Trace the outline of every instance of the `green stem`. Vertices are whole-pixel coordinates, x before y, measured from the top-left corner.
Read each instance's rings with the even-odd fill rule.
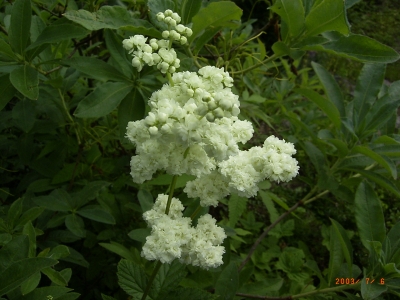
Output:
[[[70,122],[71,122],[75,132],[77,138],[78,144],[79,146],[81,143],[81,141],[76,127],[76,123],[75,123],[66,106],[65,100],[63,94],[62,94],[60,89],[58,89],[58,90],[61,100],[63,107],[64,110]]]
[[[231,76],[242,74],[257,68],[271,61],[275,60],[281,56],[274,54],[273,55],[259,63],[255,64],[252,66],[243,70],[238,71],[234,72],[231,72]]]
[[[166,75],[168,79],[170,86],[173,87],[174,86],[174,82],[173,82],[171,74],[168,72],[167,71]]]
[[[191,215],[190,218],[193,220],[200,211],[202,207],[199,205],[196,209]]]
[[[172,179],[172,180],[169,191],[169,195],[166,207],[165,214],[168,215],[169,213],[170,207],[172,200],[173,194],[178,177],[178,175],[174,175]]]
[[[154,280],[162,264],[160,261],[158,261],[152,273],[147,286],[145,291],[144,292],[142,297],[141,300],[145,300],[150,290],[152,283]]]

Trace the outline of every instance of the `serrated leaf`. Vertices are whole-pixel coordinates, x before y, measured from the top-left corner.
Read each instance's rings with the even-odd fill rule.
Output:
[[[108,114],[116,108],[125,96],[129,93],[133,86],[129,83],[121,82],[108,82],[96,88],[94,91],[79,102],[78,106],[74,114],[76,117],[83,118],[98,118],[104,116]]]
[[[397,61],[399,58],[399,54],[393,49],[371,38],[361,35],[351,34],[353,35],[340,37],[338,40],[331,41],[321,45],[307,46],[303,47],[302,50],[307,50],[326,51],[330,53],[362,62],[367,63],[391,63]]]
[[[10,73],[10,80],[14,87],[22,94],[28,98],[32,100],[37,100],[39,93],[39,86],[38,71],[27,65],[23,65],[16,68]]]
[[[86,204],[97,197],[100,191],[104,188],[110,185],[110,183],[105,181],[93,181],[82,187],[84,188],[73,195],[74,201],[76,204],[76,208],[80,207]]]
[[[130,26],[139,30],[143,30],[141,34],[147,35],[150,31],[150,33],[157,31],[148,21],[133,18],[127,9],[121,6],[103,6],[97,11],[92,13],[86,10],[81,9],[76,11],[72,10],[66,12],[63,16],[72,21],[81,25],[87,29],[91,31],[96,30],[107,28],[112,29],[118,29],[125,26]],[[157,32],[158,36],[161,34]],[[147,31],[145,33],[143,29]]]
[[[133,69],[131,63],[127,58],[127,52],[122,46],[121,48],[122,42],[122,38],[118,35],[112,30],[108,29],[107,28],[104,32],[104,33],[107,49],[110,53],[111,57],[113,58],[120,68],[125,76],[131,77],[132,75],[132,71]]]
[[[305,22],[305,13],[303,5],[302,0],[277,0],[274,4],[270,9],[281,17],[288,27],[289,34],[293,37],[297,37],[303,29]]]
[[[234,228],[241,215],[242,215],[246,208],[248,199],[244,197],[240,197],[235,194],[232,194],[230,198],[228,203],[229,217],[229,222],[230,226]]]
[[[71,204],[71,198],[69,194],[65,190],[61,189],[57,189],[50,193],[50,195],[45,196],[41,196],[33,198],[33,202],[36,204],[49,210],[56,211],[68,212],[74,208]]]
[[[202,4],[202,0],[183,0],[181,6],[181,13],[180,15],[182,19],[181,23],[183,24],[187,24],[191,23],[192,19],[192,18],[200,9]]]
[[[386,235],[385,224],[384,218],[381,205],[378,197],[375,192],[369,184],[365,182],[361,182],[356,192],[355,199],[355,217],[357,226],[362,244],[371,252],[374,251],[372,250],[368,241],[376,241],[383,243]]]
[[[219,295],[221,300],[222,299],[226,300],[230,299],[233,299],[237,290],[239,286],[239,279],[238,268],[235,262],[231,262],[228,266],[225,267],[218,278],[218,279],[215,285],[215,294]]]
[[[381,285],[376,282],[372,283],[367,283],[367,279],[362,279],[361,282],[361,293],[362,299],[367,300],[371,300],[376,298],[383,293],[387,291],[387,286],[385,285]]]
[[[181,264],[178,260],[174,260],[171,264],[162,264],[155,278],[151,289],[150,294],[154,299],[158,299],[160,300],[164,299],[167,294],[175,289],[179,284],[186,274],[185,269],[185,265]]]
[[[192,43],[194,39],[200,35],[202,31],[208,28],[212,27],[216,28],[217,27],[227,26],[233,20],[240,20],[242,14],[242,10],[234,3],[229,1],[212,2],[206,7],[201,9],[192,19],[193,24],[192,29],[194,34],[188,39],[189,43]]]
[[[77,38],[77,39],[85,37],[90,32],[84,28],[78,25],[72,24],[62,24],[58,25],[51,25],[44,28],[44,29],[37,38],[34,43],[33,43],[26,49],[27,51],[35,48],[41,45],[49,43],[55,43],[60,42],[64,40],[69,40],[73,38]]]
[[[346,35],[349,33],[349,26],[346,15],[346,11],[343,0],[331,0],[321,2],[317,5],[313,6],[311,10],[307,16],[305,20],[306,33],[304,34],[307,36],[314,36],[324,32],[331,31],[336,31]]]
[[[149,228],[141,228],[139,229],[135,229],[129,232],[128,235],[131,239],[138,241],[144,244],[146,241],[147,236],[149,236],[151,232],[151,229]]]
[[[134,297],[138,298],[142,297],[143,294],[147,286],[147,278],[144,270],[134,263],[134,262],[123,259],[118,263],[118,270],[117,274],[118,278],[118,282],[121,288],[128,294]],[[146,299],[154,299],[148,295]]]

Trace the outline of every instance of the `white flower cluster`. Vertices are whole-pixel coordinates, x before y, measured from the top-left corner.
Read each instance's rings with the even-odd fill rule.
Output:
[[[179,42],[183,45],[187,43],[187,37],[191,36],[193,32],[190,28],[180,24],[181,18],[177,13],[175,13],[168,9],[164,13],[160,12],[156,15],[158,21],[163,22],[168,25],[169,29],[174,28],[170,30],[166,30],[162,32],[163,39],[170,39]]]
[[[151,39],[148,44],[146,42],[148,38],[141,35],[136,35],[127,39],[123,40],[123,47],[130,52],[128,53],[133,55],[132,64],[133,67],[137,68],[139,72],[140,72],[145,64],[150,66],[157,65],[157,68],[164,74],[168,72],[173,74],[180,66],[180,62],[174,49],[169,49],[169,40],[163,40]],[[157,51],[159,52],[152,52]]]
[[[293,145],[277,138],[272,135],[265,140],[263,147],[254,147],[246,151],[241,151],[235,156],[231,156],[226,160],[218,163],[218,169],[207,175],[201,176],[192,181],[187,183],[184,191],[189,197],[194,198],[199,197],[202,206],[217,205],[219,200],[233,192],[243,197],[254,197],[258,191],[257,184],[265,179],[276,181],[288,181],[298,174],[299,167],[297,161],[291,156],[297,152]]]
[[[222,256],[225,251],[221,244],[226,237],[224,230],[220,227],[216,225],[216,221],[208,214],[201,216],[196,227],[191,227],[191,219],[183,217],[182,212],[184,208],[180,201],[176,198],[172,198],[169,214],[164,214],[168,198],[167,195],[160,194],[156,200],[154,207],[143,215],[145,220],[152,229],[151,235],[146,238],[146,242],[142,250],[142,256],[149,260],[159,260],[163,263],[171,263],[176,257],[183,263],[201,267],[206,269],[217,267],[222,264]]]
[[[173,86],[166,84],[160,90],[153,93],[148,103],[151,109],[147,117],[143,120],[128,123],[127,130],[127,136],[136,146],[137,155],[131,158],[131,174],[135,182],[141,183],[152,178],[153,173],[160,169],[165,170],[170,174],[179,175],[186,173],[199,177],[210,173],[216,168],[217,162],[225,160],[230,156],[238,154],[239,150],[238,143],[245,143],[252,137],[253,129],[250,121],[241,121],[237,117],[240,111],[238,97],[231,92],[232,78],[222,69],[209,66],[199,69],[198,74],[192,72],[184,72],[176,73],[172,76]]]
[[[157,14],[157,19],[167,24],[169,28],[173,28],[175,29],[167,30],[162,32],[163,40],[152,39],[146,44],[148,38],[141,35],[136,35],[127,39],[123,40],[123,46],[133,57],[132,62],[132,66],[136,68],[140,72],[145,64],[151,66],[156,65],[159,70],[164,74],[169,73],[174,73],[180,66],[180,62],[175,51],[171,46],[173,41],[177,41],[183,45],[187,43],[187,37],[192,36],[192,30],[184,25],[180,24],[181,19],[179,15],[167,9],[164,13],[161,12]]]

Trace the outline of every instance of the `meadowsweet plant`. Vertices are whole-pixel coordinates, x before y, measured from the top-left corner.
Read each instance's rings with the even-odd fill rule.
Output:
[[[179,61],[172,46],[172,42],[186,43],[185,35],[190,37],[191,29],[178,23],[182,20],[177,13],[168,10],[157,14],[157,20],[166,23],[171,30],[162,32],[162,36],[168,40],[152,40],[146,45],[147,37],[136,35],[123,41],[123,45],[133,56],[132,65],[140,71],[145,64],[151,66],[156,65],[162,73],[166,73],[169,80],[160,90],[153,93],[148,102],[151,110],[145,119],[128,123],[126,135],[130,141],[136,145],[136,155],[131,158],[131,174],[134,182],[139,183],[152,179],[153,174],[158,170],[164,170],[175,177],[185,173],[196,176],[195,180],[188,182],[184,190],[190,198],[200,198],[201,206],[218,206],[218,200],[232,193],[247,197],[255,196],[258,190],[257,183],[267,178],[276,181],[290,181],[298,172],[297,161],[291,156],[297,152],[291,144],[272,136],[267,139],[262,147],[255,147],[247,151],[239,151],[238,143],[246,143],[252,136],[254,131],[250,122],[238,119],[240,105],[237,95],[232,93],[233,79],[221,68],[207,66],[200,68],[197,73],[185,71],[175,72],[179,65]],[[143,217],[152,230],[142,250],[142,256],[149,260],[157,260],[163,263],[171,263],[175,258],[183,263],[201,267],[206,269],[218,267],[223,263],[222,256],[225,251],[221,244],[226,236],[223,229],[216,225],[216,221],[209,213],[200,217],[196,227],[192,226],[190,218],[183,217],[182,212],[184,208],[179,199],[173,197],[173,184],[169,195],[160,194],[151,210],[144,213]]]

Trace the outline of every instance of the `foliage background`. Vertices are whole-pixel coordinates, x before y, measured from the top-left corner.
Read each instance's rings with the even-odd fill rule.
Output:
[[[0,289],[3,299],[43,299],[50,295],[57,299],[127,299],[127,293],[136,300],[139,276],[150,276],[154,264],[140,257],[141,246],[149,233],[141,216],[159,194],[166,192],[171,176],[159,173],[155,179],[142,185],[133,184],[129,175],[129,159],[135,152],[124,136],[127,121],[142,119],[147,110],[145,101],[166,79],[149,69],[139,74],[130,67],[129,60],[121,45],[122,38],[138,33],[157,37],[160,33],[148,22],[147,1],[33,1],[28,9],[25,1],[10,1],[1,3],[0,110],[0,177]],[[392,240],[385,237],[391,228],[398,228],[400,184],[396,178],[400,143],[397,111],[399,90],[398,62],[388,65],[386,72],[382,64],[365,69],[365,77],[373,78],[372,96],[387,100],[385,111],[377,104],[369,110],[381,115],[366,114],[359,117],[374,122],[368,131],[361,127],[353,134],[332,125],[334,119],[316,94],[329,99],[327,72],[332,73],[344,92],[344,103],[349,106],[356,93],[357,79],[364,63],[313,50],[303,56],[289,55],[243,74],[239,72],[276,52],[272,47],[279,39],[280,18],[267,9],[269,1],[236,1],[243,12],[240,23],[219,24],[204,47],[198,46],[199,62],[223,67],[228,62],[241,103],[242,117],[254,123],[256,135],[244,149],[260,144],[271,134],[295,143],[302,174],[290,183],[278,185],[265,181],[258,196],[248,200],[233,196],[209,211],[227,231],[225,265],[210,272],[174,265],[163,269],[164,292],[152,297],[163,299],[210,299],[215,296],[225,299],[243,299],[249,294],[266,295],[272,297],[307,294],[302,298],[335,299],[354,298],[357,293],[365,298],[398,299],[399,252],[394,250],[400,238],[392,233]],[[398,3],[392,1],[361,1],[348,10],[351,31],[369,36],[399,51]],[[126,15],[121,10],[113,23],[88,23],[86,27],[62,14],[82,9],[95,14],[105,5],[121,6],[134,13]],[[368,276],[388,279],[387,290],[367,284],[341,293],[306,294],[318,290],[343,286],[328,281],[334,278],[363,278]],[[259,245],[251,260],[240,273],[236,270],[266,226],[277,220],[282,213],[289,216],[276,226]],[[367,203],[372,203],[373,216],[366,221],[376,224],[370,233],[385,251],[383,256],[378,245],[369,249],[359,220],[365,220]],[[8,50],[9,44],[22,46],[10,32],[28,28],[27,51]],[[190,215],[198,203],[185,197],[181,189],[189,178],[183,177],[178,183],[177,195],[188,207],[185,215]],[[194,60],[186,49],[179,49],[183,68],[195,70]],[[11,26],[15,4],[26,15],[32,15],[31,21],[22,18]],[[165,282],[170,275],[181,289],[179,295],[167,290]],[[175,1],[148,1],[150,9],[155,11]],[[136,274],[126,282],[120,278],[124,267]],[[286,212],[302,199],[311,202],[291,213]],[[346,250],[351,252],[350,273],[342,265],[349,264]],[[234,280],[239,291],[228,284],[226,280]],[[119,26],[133,16],[132,25]],[[254,38],[260,29],[267,31],[258,39]],[[392,249],[383,242],[393,241]],[[101,98],[105,103],[94,103]]]

